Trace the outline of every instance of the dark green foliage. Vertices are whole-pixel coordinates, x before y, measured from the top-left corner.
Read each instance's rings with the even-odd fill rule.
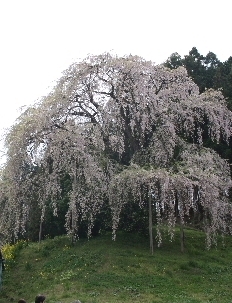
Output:
[[[112,229],[111,212],[108,203],[108,201],[105,201],[104,205],[102,207],[100,212],[96,217],[94,226],[92,230],[92,235],[95,236],[102,232],[111,231]]]
[[[60,199],[56,200],[57,208],[57,214],[58,215],[54,216],[54,209],[50,200],[46,200],[46,207],[45,214],[42,226],[42,239],[49,237],[53,238],[53,237],[64,234],[66,232],[65,227],[65,215],[67,211],[69,199],[68,195],[71,185],[68,174],[61,180],[61,188],[62,190]],[[27,238],[31,241],[37,241],[39,236],[39,230],[40,222],[41,210],[38,203],[38,198],[35,193],[33,201],[33,206],[30,210],[29,219],[27,226]]]
[[[227,98],[227,101],[229,109],[232,110],[232,57],[229,57],[228,60],[218,66],[217,70],[214,76],[214,88],[222,88],[223,95]]]
[[[43,238],[46,237],[50,237],[52,238],[59,235],[65,234],[66,231],[65,226],[65,215],[67,211],[68,205],[68,199],[69,198],[65,197],[62,199],[57,201],[58,208],[57,209],[57,214],[58,215],[54,216],[53,211],[51,204],[48,205],[48,208],[45,214],[45,216],[43,224]]]
[[[189,75],[199,87],[200,92],[204,92],[205,90],[210,88],[217,89],[222,89],[223,94],[227,101],[229,107],[231,110],[232,104],[232,57],[229,57],[226,61],[222,63],[213,52],[208,52],[206,56],[201,55],[195,46],[190,51],[188,55],[186,55],[182,58],[178,53],[174,53],[165,61],[164,65],[169,68],[174,69],[180,66],[184,66],[186,69]]]
[[[177,53],[172,54],[164,64],[166,66],[172,69],[176,68],[180,66],[184,66],[187,70],[188,74],[194,81],[198,86],[201,93],[205,91],[205,89],[212,88],[219,88],[215,86],[215,76],[219,67],[222,63],[218,60],[216,55],[212,52],[209,52],[205,57],[199,53],[196,47],[193,47],[189,54],[184,56],[183,58]]]
[[[188,72],[188,74],[194,81],[198,86],[201,93],[202,92],[205,90],[206,86],[206,68],[204,65],[204,57],[198,53],[198,51],[194,46],[191,51],[190,50],[189,55],[184,56],[183,62],[183,66],[185,66]]]
[[[174,69],[180,67],[178,66],[183,66],[183,61],[181,57],[178,53],[174,53],[166,60],[165,65],[165,66],[171,69]]]
[[[147,207],[140,207],[137,203],[131,202],[129,201],[124,207],[120,217],[121,219],[119,225],[119,229],[122,230],[133,233],[139,233],[148,236],[149,232],[148,227],[148,202],[146,206]]]

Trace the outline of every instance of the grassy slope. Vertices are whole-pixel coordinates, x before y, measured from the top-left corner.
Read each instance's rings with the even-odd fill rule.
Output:
[[[118,233],[116,242],[112,242],[110,233],[89,240],[80,240],[72,247],[67,237],[58,237],[53,240],[49,239],[44,241],[40,245],[36,243],[30,243],[19,251],[14,261],[8,263],[3,279],[4,284],[0,294],[0,303],[17,302],[22,296],[28,303],[33,302],[36,294],[42,293],[47,296],[46,303],[60,302],[65,303],[70,303],[78,299],[83,303],[111,303],[118,302],[135,303],[139,302],[148,303],[189,303],[212,302],[223,303],[232,302],[232,289],[231,285],[232,279],[232,238],[227,238],[225,248],[219,242],[218,247],[207,251],[204,245],[205,238],[202,232],[187,229],[186,234],[186,250],[184,254],[180,254],[180,246],[178,233],[172,243],[166,238],[162,247],[155,250],[154,255],[150,255],[148,238],[124,233]]]

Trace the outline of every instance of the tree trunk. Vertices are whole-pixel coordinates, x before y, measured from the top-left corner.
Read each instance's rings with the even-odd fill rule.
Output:
[[[76,217],[74,213],[75,209],[74,211],[74,205],[72,205],[72,218],[71,225],[72,223],[71,229],[72,227],[72,233],[71,240],[72,244],[74,243],[75,239],[75,217]],[[77,187],[77,183],[76,166],[76,158],[75,161],[73,163],[73,187],[76,192]]]
[[[41,243],[42,237],[42,230],[43,226],[42,226],[45,214],[46,206],[45,207],[45,202],[43,202],[43,205],[41,211],[40,223],[39,232],[39,243]],[[43,198],[43,201],[45,201],[46,197],[45,199],[45,195]]]
[[[43,219],[41,215],[40,222],[39,235],[39,243],[41,243],[42,235],[42,227]]]
[[[149,208],[149,229],[150,245],[150,249],[152,256],[154,252],[153,239],[153,230],[152,213],[152,206],[151,199],[152,201],[151,196],[151,189],[149,184],[148,192]]]
[[[181,222],[180,231],[180,235],[181,247],[181,251],[183,254],[184,250],[184,226]]]

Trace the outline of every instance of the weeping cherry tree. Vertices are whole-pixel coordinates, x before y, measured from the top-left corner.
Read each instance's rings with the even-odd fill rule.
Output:
[[[160,227],[163,223],[167,224],[171,237],[177,222],[184,226],[186,217],[192,212],[197,212],[200,205],[203,210],[204,224],[208,248],[212,243],[217,233],[230,231],[230,225],[227,218],[231,213],[231,206],[227,196],[231,185],[230,170],[227,162],[212,150],[204,147],[203,142],[204,133],[216,142],[223,140],[227,142],[231,135],[232,114],[228,109],[220,91],[208,90],[201,94],[197,86],[187,75],[186,70],[182,67],[172,70],[136,56],[118,57],[107,54],[91,56],[79,63],[74,63],[65,71],[51,92],[23,113],[9,131],[6,137],[7,158],[4,181],[5,186],[4,195],[8,197],[4,210],[14,210],[11,226],[15,235],[24,230],[30,207],[30,200],[34,193],[33,189],[36,183],[42,221],[46,210],[45,201],[50,198],[55,215],[57,211],[57,200],[60,193],[60,179],[67,173],[72,181],[72,189],[69,194],[69,205],[66,217],[66,230],[74,238],[78,233],[79,220],[87,220],[89,237],[97,215],[105,202],[109,201],[112,217],[113,238],[115,239],[122,209],[130,200],[144,208],[147,200],[149,205],[150,246],[153,252],[153,242],[152,227],[155,218],[157,225],[157,243],[161,244],[162,238]],[[41,174],[35,173],[35,168],[39,169]],[[156,217],[152,219],[152,209]]]

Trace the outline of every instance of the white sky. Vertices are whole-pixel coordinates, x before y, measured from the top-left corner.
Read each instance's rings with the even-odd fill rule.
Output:
[[[20,113],[19,108],[24,105],[33,104],[35,100],[46,94],[56,79],[60,77],[62,71],[79,58],[83,58],[90,54],[98,54],[109,51],[119,55],[133,54],[158,63],[165,61],[172,53],[177,52],[182,56],[187,54],[194,45],[203,56],[210,51],[214,52],[220,61],[226,61],[232,54],[231,25],[231,0],[141,0],[0,0],[0,80],[1,88],[0,111],[0,136],[5,128],[10,127]]]

